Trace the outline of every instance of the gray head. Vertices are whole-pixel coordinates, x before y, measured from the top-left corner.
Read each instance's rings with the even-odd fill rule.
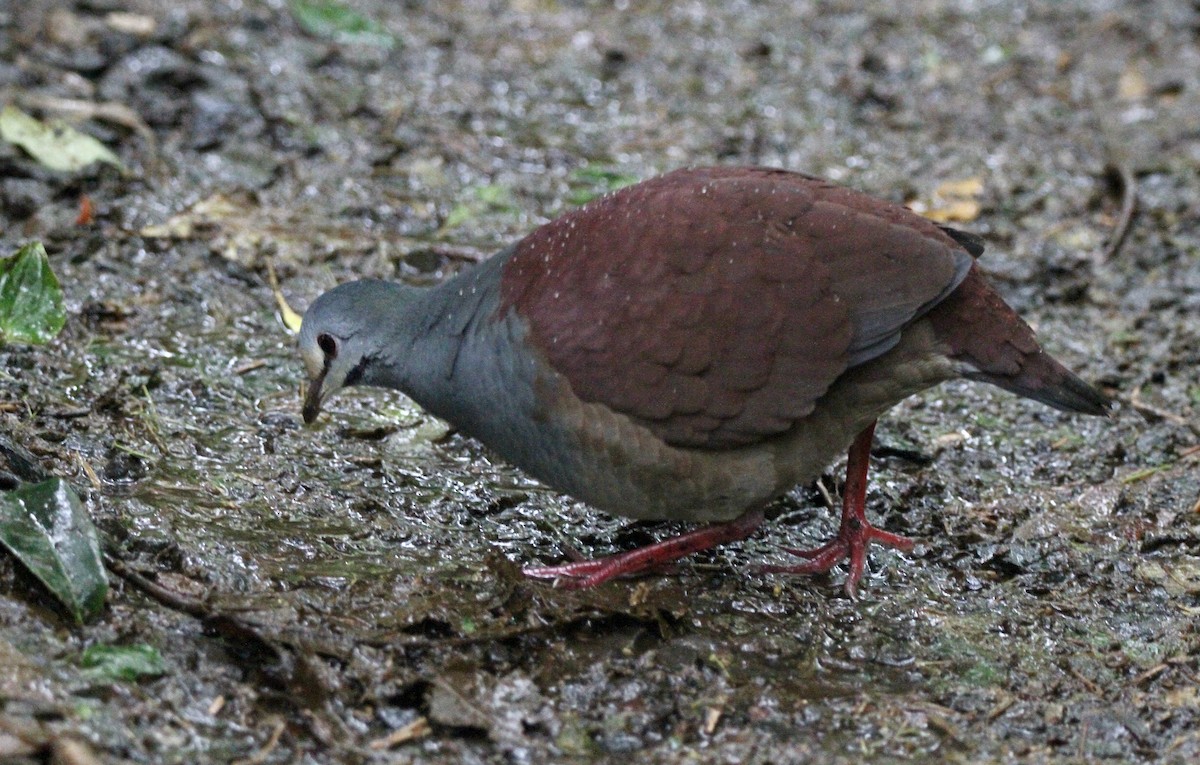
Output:
[[[308,372],[309,384],[303,408],[303,420],[309,424],[317,417],[325,400],[339,389],[356,384],[382,384],[384,368],[391,360],[387,351],[396,334],[396,318],[410,288],[384,281],[367,279],[341,285],[322,294],[308,308],[303,319],[298,341],[299,351]]]

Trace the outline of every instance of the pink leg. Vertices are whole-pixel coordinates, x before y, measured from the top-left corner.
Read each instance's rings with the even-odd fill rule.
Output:
[[[523,569],[523,573],[534,578],[561,579],[561,586],[574,589],[591,587],[617,577],[639,573],[674,561],[687,555],[722,544],[747,538],[764,522],[763,510],[751,510],[731,522],[715,524],[630,551],[601,558],[545,567],[531,567]]]
[[[877,529],[868,522],[865,515],[865,507],[868,466],[875,424],[874,422],[857,436],[849,451],[840,527],[837,537],[823,546],[813,550],[787,550],[794,554],[809,559],[808,563],[792,566],[771,566],[760,569],[769,572],[806,574],[827,572],[843,559],[848,559],[850,567],[844,588],[850,597],[854,597],[857,586],[863,575],[868,544],[872,542],[907,551],[912,549],[914,542],[905,537]]]

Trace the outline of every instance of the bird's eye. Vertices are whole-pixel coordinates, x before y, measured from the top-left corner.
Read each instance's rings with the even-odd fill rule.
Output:
[[[338,350],[337,344],[334,338],[328,334],[320,334],[317,338],[317,344],[325,356],[327,360],[332,360],[336,358]]]

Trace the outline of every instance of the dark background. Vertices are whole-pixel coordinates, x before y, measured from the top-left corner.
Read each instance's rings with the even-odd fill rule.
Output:
[[[351,3],[390,34],[392,46],[305,34],[284,2],[38,2],[0,2],[0,98],[39,116],[65,116],[112,147],[131,169],[49,173],[12,146],[0,146],[0,254],[34,238],[45,242],[68,299],[69,325],[48,347],[0,347],[0,430],[80,488],[113,553],[200,608],[192,616],[116,579],[104,617],[76,630],[7,555],[0,557],[0,720],[79,736],[112,762],[220,762],[258,755],[263,762],[551,762],[629,757],[648,762],[1196,760],[1200,755],[1200,511],[1200,379],[1200,12],[1194,2],[385,2]],[[268,263],[297,311],[334,283],[365,275],[433,282],[492,252],[606,183],[605,171],[639,178],[687,164],[760,163],[807,171],[945,216],[987,238],[983,266],[1057,356],[1123,402],[1111,421],[1067,416],[980,385],[950,384],[904,403],[880,422],[879,442],[932,460],[876,459],[869,512],[921,541],[912,555],[875,551],[859,603],[842,596],[841,575],[812,579],[753,574],[754,563],[790,561],[781,547],[813,547],[836,522],[814,489],[802,486],[773,508],[768,530],[747,542],[684,562],[677,572],[571,594],[520,578],[517,565],[626,548],[681,529],[613,520],[539,487],[389,393],[348,393],[310,430],[299,425],[300,366],[268,285]],[[78,665],[86,646],[151,644],[166,659],[166,675],[133,683],[96,683]],[[1133,190],[1139,210],[1123,247],[1111,241]],[[76,225],[82,195],[95,203],[95,223]],[[960,180],[979,187],[956,205],[946,194]],[[429,734],[386,748],[393,731],[421,732]]]

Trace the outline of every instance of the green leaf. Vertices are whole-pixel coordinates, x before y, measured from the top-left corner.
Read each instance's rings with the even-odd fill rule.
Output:
[[[512,202],[511,192],[506,187],[493,184],[479,186],[474,188],[475,195],[479,202],[488,210],[509,212],[516,209]]]
[[[13,342],[44,344],[57,335],[65,324],[66,319],[61,288],[51,268],[44,248],[40,242],[33,242],[24,246],[12,257],[0,259],[0,343]]]
[[[67,608],[79,624],[97,615],[103,607],[107,591],[107,577],[101,559],[96,531],[79,498],[67,483],[58,477],[0,494],[0,545],[6,548]]]
[[[333,40],[340,43],[374,45],[390,49],[395,45],[396,40],[382,24],[366,17],[337,0],[291,0],[290,5],[294,18],[305,32],[315,37]]]
[[[568,203],[575,205],[582,205],[599,196],[636,183],[640,180],[638,176],[599,166],[585,166],[574,171],[571,175],[569,182],[572,188],[567,197]]]
[[[442,235],[455,228],[482,214],[503,213],[512,213],[519,210],[512,200],[512,193],[505,187],[492,184],[470,187],[471,197],[455,205],[447,215],[437,234]]]
[[[80,663],[90,678],[103,681],[123,681],[132,682],[143,678],[156,677],[166,674],[166,666],[161,654],[152,646],[141,644],[124,646],[104,645],[91,646],[84,651]]]
[[[19,146],[42,165],[52,170],[63,172],[75,172],[95,162],[110,163],[125,172],[124,167],[117,156],[98,140],[69,126],[60,120],[44,123],[30,116],[14,106],[8,105],[0,113],[0,139]]]
[[[465,203],[457,203],[447,215],[438,233],[441,233],[457,227],[474,217],[476,213],[472,205]]]

